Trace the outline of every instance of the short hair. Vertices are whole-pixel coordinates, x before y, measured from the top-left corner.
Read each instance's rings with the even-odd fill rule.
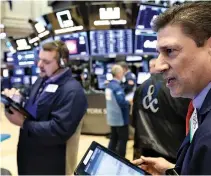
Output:
[[[123,71],[123,69],[120,65],[116,64],[112,66],[111,72],[114,77],[121,71]]]
[[[65,43],[62,41],[56,40],[58,41],[54,41],[46,43],[42,45],[42,49],[45,51],[57,51],[59,55],[59,58],[67,59],[68,61],[69,57],[69,51]]]
[[[197,46],[199,47],[203,46],[205,41],[211,37],[211,2],[209,1],[201,1],[199,2],[188,2],[184,4],[178,5],[176,5],[170,8],[156,18],[153,22],[153,27],[154,31],[158,32],[160,29],[166,27],[167,25],[171,25],[176,24],[181,25],[184,34],[185,34],[194,40]]]
[[[125,62],[120,62],[118,63],[121,67],[122,65],[122,68],[126,69],[127,71],[128,69],[129,68],[127,63]]]

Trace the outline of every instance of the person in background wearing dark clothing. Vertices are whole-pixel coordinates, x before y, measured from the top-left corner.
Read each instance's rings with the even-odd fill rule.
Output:
[[[119,65],[114,65],[111,71],[113,76],[113,80],[110,81],[107,86],[105,92],[106,100],[107,118],[107,122],[110,127],[111,125],[111,134],[109,143],[108,148],[113,151],[124,157],[125,157],[128,138],[128,133],[129,113],[129,102],[125,100],[125,94],[120,84],[123,76],[123,70],[121,66]]]
[[[199,1],[195,2],[190,2],[177,6],[173,6],[156,18],[153,27],[157,34],[157,48],[159,52],[159,56],[154,63],[154,71],[157,73],[161,73],[164,79],[172,97],[180,97],[192,99],[188,111],[186,118],[186,126],[187,134],[178,151],[176,164],[171,163],[163,158],[143,157],[133,162],[151,174],[164,174],[193,175],[211,175],[211,122],[211,40],[211,5],[210,1]]]
[[[121,65],[123,69],[124,72],[123,83],[122,85],[125,93],[127,96],[127,94],[135,92],[136,86],[136,75],[129,70],[127,63],[123,62],[120,62],[119,65]]]
[[[176,156],[178,149],[185,137],[185,118],[187,113],[189,101],[191,100],[182,98],[172,98],[168,88],[166,88],[165,83],[161,75],[152,74],[151,77],[137,88],[133,101],[133,123],[135,131],[134,144],[134,159],[140,158],[141,155],[145,156],[158,157],[162,157],[172,162],[176,162]]]
[[[68,61],[69,52],[67,47],[64,42],[58,41],[54,41],[43,45],[39,55],[38,67],[40,68],[40,76],[32,87],[29,95],[29,99],[26,101],[25,108],[33,117],[25,117],[15,109],[11,108],[10,109],[13,113],[5,112],[6,116],[10,122],[20,127],[20,132],[17,152],[18,174],[21,175],[65,175],[66,160],[66,153],[67,141],[75,132],[79,124],[87,109],[87,101],[82,87],[72,76],[71,70],[64,64]],[[12,94],[11,90],[5,90],[3,93],[13,99],[13,94],[18,94],[16,89]]]

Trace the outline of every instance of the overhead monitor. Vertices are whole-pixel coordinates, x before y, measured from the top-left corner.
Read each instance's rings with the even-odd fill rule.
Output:
[[[15,60],[15,63],[19,66],[30,66],[35,64],[36,57],[37,57],[35,52],[34,50],[31,50],[27,51],[23,51],[17,52]]]
[[[125,55],[133,53],[132,30],[128,29],[126,30],[104,30],[94,31],[90,31],[90,41],[91,55],[94,56],[98,56],[113,55],[111,54],[118,55]]]
[[[93,2],[89,5],[88,9],[89,19],[89,24],[90,30],[118,29],[119,28],[125,29],[134,27],[133,24],[134,20],[133,15],[133,3],[116,1],[112,1],[114,2]]]
[[[59,10],[51,13],[47,15],[47,17],[49,21],[52,25],[52,28],[55,35],[61,35],[59,34],[74,32],[79,31],[86,30],[86,25],[84,21],[84,18],[89,15],[83,12],[87,10],[87,8],[81,10],[80,6],[71,6],[71,8]]]
[[[147,31],[139,30],[137,29],[135,32],[135,47],[134,45],[135,54],[144,55],[144,54],[151,55],[158,55],[158,53],[156,49],[157,42],[157,38],[156,33],[155,33],[151,31]]]
[[[55,36],[55,40],[61,40],[65,42],[68,48],[69,52],[69,56],[72,57],[88,57],[89,55],[88,40],[87,36],[87,32],[76,32],[78,33],[67,34],[65,35]]]
[[[137,84],[141,84],[151,77],[151,74],[149,73],[143,72],[139,72],[138,75],[137,80]]]
[[[164,12],[167,8],[165,7],[153,6],[149,5],[145,5],[141,4],[139,10],[137,19],[136,24],[136,29],[149,29],[151,30],[152,28],[153,20],[160,14]]]

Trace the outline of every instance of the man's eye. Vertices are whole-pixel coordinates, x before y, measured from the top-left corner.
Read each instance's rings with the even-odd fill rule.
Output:
[[[166,49],[166,53],[169,54],[170,54],[175,50],[171,49]]]

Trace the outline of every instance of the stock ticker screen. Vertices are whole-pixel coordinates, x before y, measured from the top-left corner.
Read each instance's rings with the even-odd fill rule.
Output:
[[[113,54],[117,54],[121,55],[130,54],[133,52],[132,37],[132,30],[126,29],[128,30],[106,30],[90,31],[90,41],[91,55],[93,56],[108,55]]]
[[[146,29],[151,30],[152,28],[152,23],[155,18],[160,14],[164,12],[167,8],[165,7],[154,6],[146,5],[140,5],[138,16],[136,24],[136,29]]]
[[[156,33],[155,33],[151,31],[145,31],[137,29],[135,32],[135,47],[134,45],[135,50],[135,54],[139,54],[141,55],[145,54],[152,55],[158,55],[158,53],[156,49],[157,42],[157,38]]]
[[[37,56],[35,50],[29,50],[27,51],[22,51],[15,53],[15,64],[19,66],[30,66],[35,64]]]
[[[87,32],[79,32],[75,33],[69,34],[59,36],[55,36],[55,40],[61,40],[65,42],[68,48],[69,52],[69,56],[71,57],[80,56],[78,57],[85,56],[89,56],[89,50],[88,45]]]

